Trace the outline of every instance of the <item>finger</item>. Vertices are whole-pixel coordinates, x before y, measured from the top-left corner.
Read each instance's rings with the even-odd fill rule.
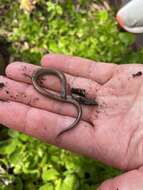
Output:
[[[37,107],[38,108],[47,110],[51,112],[63,115],[76,117],[77,114],[76,111],[75,107],[72,105],[57,101],[54,100],[44,96],[37,92],[32,85],[20,82],[15,81],[2,76],[0,76],[0,99],[7,100],[15,101],[23,103],[29,105],[33,107]],[[90,120],[92,113],[92,109],[89,109],[89,106],[84,106],[83,112],[82,116],[83,120],[90,121]]]
[[[114,178],[106,181],[97,189],[100,190],[142,190],[143,188],[143,172],[140,168],[139,170],[135,170],[125,173],[120,176]]]
[[[18,62],[17,62],[10,64],[6,69],[6,75],[10,78],[18,81],[25,82],[30,84],[31,83],[31,79],[33,72],[40,68],[39,66],[35,66],[31,64],[24,63]],[[92,80],[88,80],[84,78],[71,76],[72,75],[65,74],[67,81],[68,85],[69,83],[70,88],[78,88],[85,89],[89,97],[96,97],[96,93],[97,91],[100,87],[101,86]],[[60,82],[59,84],[59,79],[53,76],[47,76],[46,78],[45,76],[41,82],[46,88],[50,88],[50,89],[59,91],[61,87]]]
[[[58,137],[57,136],[62,130],[68,128],[74,120],[74,119],[70,117],[62,116],[40,109],[35,108],[16,102],[12,102],[10,101],[6,102],[0,101],[0,123],[10,128],[12,128],[32,136],[40,139],[49,143],[65,148],[74,152],[91,156],[93,156],[92,145],[93,147],[92,140],[93,128],[87,123],[81,120],[77,127],[65,133]]]
[[[47,67],[53,67],[63,71],[74,76],[78,76],[93,80],[100,84],[103,84],[107,82],[112,76],[117,66],[116,64],[103,63],[97,62],[91,60],[85,59],[79,57],[67,56],[59,54],[48,54],[44,56],[41,61],[42,66]]]

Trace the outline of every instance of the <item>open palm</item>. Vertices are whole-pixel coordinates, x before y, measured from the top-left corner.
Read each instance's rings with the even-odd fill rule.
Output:
[[[16,62],[9,65],[6,70],[7,77],[0,76],[0,99],[2,100],[0,103],[0,122],[5,125],[41,139],[45,141],[78,153],[93,157],[113,166],[123,169],[129,170],[141,167],[143,163],[143,140],[142,115],[143,111],[142,104],[142,98],[143,90],[142,86],[143,76],[143,66],[139,64],[121,65],[102,63],[98,63],[85,59],[61,55],[50,54],[43,57],[42,62],[43,67],[57,68],[65,73],[69,86],[75,88],[82,88],[86,90],[88,96],[96,99],[98,106],[83,106],[83,114],[82,119],[77,127],[65,133],[57,138],[58,133],[69,126],[73,121],[76,115],[75,108],[71,105],[53,100],[43,96],[37,92],[35,90],[31,84],[31,78],[33,71],[39,67],[29,64]],[[54,77],[50,76],[44,78],[42,82],[44,86],[53,90],[59,91],[60,87],[58,80]],[[122,177],[118,177],[115,183],[107,182],[110,186],[111,189],[119,181],[123,181]],[[107,186],[103,184],[103,189],[108,190]],[[131,175],[127,173],[125,178]],[[143,181],[140,187],[143,187]]]

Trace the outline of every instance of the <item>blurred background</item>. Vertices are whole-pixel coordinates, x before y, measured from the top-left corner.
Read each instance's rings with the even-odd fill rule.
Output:
[[[107,62],[111,62],[119,64],[136,63],[143,63],[143,53],[141,40],[138,40],[137,37],[122,30],[118,25],[115,19],[116,11],[126,1],[120,1],[112,0],[108,1],[98,0],[14,0],[0,0],[0,74],[4,74],[6,65],[15,60],[23,61],[35,64],[39,64],[41,57],[45,54],[50,52],[55,53],[62,53],[68,55],[80,56],[98,61]],[[59,149],[53,146],[45,144],[35,139],[18,132],[6,128],[3,126],[0,127],[0,190],[82,190],[95,190],[102,181],[117,175],[122,172],[109,167],[97,161],[85,157],[79,156],[64,150]]]

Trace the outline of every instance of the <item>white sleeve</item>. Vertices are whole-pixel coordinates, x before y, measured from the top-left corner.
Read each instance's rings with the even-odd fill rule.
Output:
[[[117,16],[116,15],[117,20],[122,27],[129,32],[136,33],[143,33],[143,0],[132,0],[129,2],[118,11]]]

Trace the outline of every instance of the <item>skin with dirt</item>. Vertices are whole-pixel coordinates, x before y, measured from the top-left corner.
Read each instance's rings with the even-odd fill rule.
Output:
[[[0,99],[7,99],[9,102],[0,102],[0,122],[4,124],[9,128],[13,128],[40,139],[46,142],[86,156],[98,159],[107,164],[124,170],[123,174],[112,179],[105,181],[100,187],[101,190],[111,189],[124,189],[129,190],[131,189],[138,190],[143,188],[143,153],[142,149],[143,129],[143,74],[143,64],[132,64],[120,65],[104,63],[99,63],[89,60],[76,57],[67,56],[56,54],[49,54],[42,59],[42,67],[51,67],[63,71],[66,76],[69,87],[85,89],[89,97],[97,100],[99,106],[82,106],[83,110],[82,118],[77,127],[63,134],[57,141],[56,137],[59,132],[69,126],[74,120],[76,116],[76,109],[71,105],[47,98],[38,93],[33,87],[30,78],[25,75],[32,76],[33,72],[39,68],[38,66],[26,63],[15,62],[7,67],[6,72],[6,77],[0,75],[0,83],[4,83],[6,86],[0,89]],[[60,91],[60,84],[52,75],[43,79],[43,85],[46,89],[58,92]],[[27,69],[23,70],[24,66]]]
[[[137,77],[141,76],[142,74],[141,70],[140,72],[139,70],[136,74],[132,74],[132,75],[134,78]]]

